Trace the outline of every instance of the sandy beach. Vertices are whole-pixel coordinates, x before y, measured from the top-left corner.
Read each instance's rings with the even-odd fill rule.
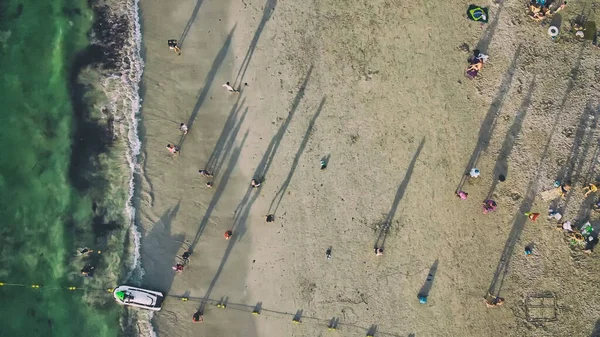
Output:
[[[546,28],[526,17],[524,2],[479,3],[490,8],[490,22],[485,25],[465,19],[468,2],[331,1],[233,1],[185,0],[173,2],[141,0],[145,66],[143,82],[143,159],[139,221],[143,227],[142,252],[145,286],[171,294],[153,321],[159,337],[212,336],[366,336],[369,331],[377,336],[591,336],[597,328],[599,266],[597,252],[588,255],[570,248],[563,235],[546,217],[549,203],[535,196],[551,188],[555,180],[572,180],[574,190],[560,204],[565,219],[580,223],[591,216],[592,224],[599,217],[588,210],[595,197],[584,198],[582,187],[597,178],[600,61],[598,48],[567,33],[568,21],[585,9],[582,3],[570,5],[563,11],[562,40],[552,42]],[[463,76],[471,52],[460,47],[464,44],[491,57],[475,81]],[[186,249],[192,250],[189,266],[179,275],[170,269]],[[488,291],[507,300],[502,307],[486,308],[483,298]],[[499,208],[491,214],[482,214],[482,200],[495,199]],[[472,167],[480,168],[481,177],[464,182],[462,177]],[[167,47],[167,39],[178,39],[183,52],[179,56]],[[203,324],[192,323],[191,316],[199,309],[205,314]],[[464,202],[453,195],[458,185],[470,195]],[[529,211],[543,213],[535,223],[522,215]],[[165,145],[178,143],[182,152],[172,156]],[[264,180],[259,189],[249,187],[252,177]],[[229,81],[240,93],[229,93],[222,85]],[[373,247],[384,244],[384,256],[375,256]],[[215,178],[200,177],[198,169],[210,170]],[[427,292],[428,302],[420,305],[417,294]],[[184,137],[177,127],[183,122],[190,128]],[[337,331],[327,331],[330,320],[337,319]],[[533,255],[526,256],[523,249],[533,243]],[[265,223],[265,214],[274,214],[275,222]],[[230,241],[222,236],[227,229],[234,231]],[[327,169],[320,170],[320,160],[327,160]],[[214,305],[226,300],[226,309]],[[588,3],[589,20],[595,19]],[[260,315],[251,315],[259,304]]]

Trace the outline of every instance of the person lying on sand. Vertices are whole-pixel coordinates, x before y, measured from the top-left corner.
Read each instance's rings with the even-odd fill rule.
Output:
[[[178,41],[174,39],[170,39],[172,40],[168,40],[168,44],[169,48],[179,55],[181,55],[181,50],[178,45]]]
[[[169,152],[173,154],[177,154],[179,151],[179,147],[178,147],[174,145],[169,144],[168,143],[167,148],[169,151]]]
[[[470,78],[470,79],[474,79],[478,74],[478,73],[482,68],[485,62],[488,60],[489,56],[479,52],[478,50],[474,50],[474,54],[470,61],[466,71],[466,76]]]
[[[198,171],[200,175],[204,176],[205,177],[213,177],[213,175],[209,172],[206,170],[202,169]]]
[[[192,321],[195,323],[201,323],[205,320],[203,320],[203,314],[201,312],[197,312],[193,314]]]

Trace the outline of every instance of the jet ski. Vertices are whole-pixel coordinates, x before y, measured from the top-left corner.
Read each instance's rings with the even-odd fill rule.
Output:
[[[113,295],[118,304],[131,306],[154,311],[160,311],[163,303],[164,297],[163,293],[155,291],[123,285],[122,285],[114,289]]]

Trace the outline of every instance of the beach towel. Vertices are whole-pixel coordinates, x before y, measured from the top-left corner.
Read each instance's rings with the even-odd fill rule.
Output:
[[[544,201],[548,201],[553,200],[557,198],[561,195],[560,191],[560,187],[556,188],[553,188],[549,190],[544,191],[539,193],[540,198]]]
[[[488,13],[489,11],[487,7],[482,7],[475,5],[470,5],[467,10],[467,16],[470,20],[485,23],[489,22],[488,21],[489,17]]]

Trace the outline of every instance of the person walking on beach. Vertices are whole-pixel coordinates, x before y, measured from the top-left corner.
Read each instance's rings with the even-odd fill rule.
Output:
[[[168,44],[169,48],[179,55],[181,55],[181,50],[178,45],[178,41],[174,39],[170,39],[169,41],[168,39]]]
[[[382,247],[375,247],[374,250],[376,256],[381,256],[383,255],[383,251],[384,251]]]
[[[182,259],[184,263],[184,264],[189,262],[189,257],[190,259],[191,253],[188,251],[187,251],[182,254]]]
[[[227,83],[222,86],[225,87],[229,92],[238,93],[239,93],[239,91],[233,88],[230,84],[230,82],[225,82]]]
[[[461,190],[458,191],[457,192],[456,190],[455,195],[458,197],[462,200],[467,200],[468,194],[468,193]]]
[[[195,312],[192,318],[192,321],[195,323],[202,323],[204,321],[203,316],[204,315],[200,312]]]
[[[260,187],[261,183],[257,179],[253,179],[252,178],[251,183],[252,188],[256,188]]]
[[[188,131],[188,127],[187,126],[185,123],[181,123],[179,129],[181,132],[182,130],[183,135],[186,135]]]
[[[225,230],[224,236],[226,240],[229,240],[231,237],[233,233],[231,230],[227,230],[226,232]]]

